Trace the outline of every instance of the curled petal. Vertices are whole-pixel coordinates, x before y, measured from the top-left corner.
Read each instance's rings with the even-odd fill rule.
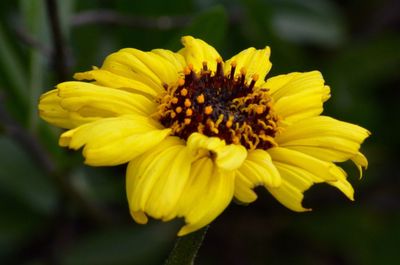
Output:
[[[300,168],[310,173],[310,176],[312,176],[314,182],[335,181],[337,180],[332,168],[332,164],[325,161],[320,160],[312,156],[310,156],[301,152],[281,147],[275,147],[268,150],[268,152],[271,156],[272,160],[276,166],[279,164],[284,164],[289,165]]]
[[[212,221],[228,206],[232,199],[234,190],[234,171],[225,171],[218,168],[209,157],[203,157],[193,162],[189,179],[183,192],[179,204],[177,215],[185,218],[186,225],[182,227],[178,233],[179,236],[183,236],[208,224]]]
[[[323,161],[303,153],[281,147],[278,147],[268,150],[282,178],[282,182],[280,186],[276,188],[267,187],[268,191],[280,202],[288,208],[294,211],[303,211],[310,210],[302,207],[303,193],[315,183],[320,183],[325,182],[341,190],[351,201],[353,198],[354,191],[351,185],[346,181],[346,174],[343,169],[330,162]]]
[[[159,49],[153,50],[155,51],[145,52],[131,48],[126,48],[108,56],[105,60],[100,70],[105,70],[117,75],[146,85],[152,88],[159,93],[165,90],[163,86],[164,84],[173,85],[177,82],[183,71],[183,58],[180,54],[175,54],[170,51]]]
[[[292,123],[296,121],[321,114],[323,110],[323,104],[330,96],[330,90],[328,86],[324,85],[324,80],[320,72],[316,71],[301,73],[292,73],[285,75],[276,76],[268,79],[261,87],[268,89],[274,101],[274,109],[279,116],[283,118],[285,123]]]
[[[192,151],[192,153],[198,156],[208,156],[212,158],[217,166],[218,167],[225,170],[233,170],[239,168],[245,160],[247,155],[247,151],[243,146],[234,144],[226,145],[224,140],[222,140],[217,137],[208,137],[199,133],[194,133],[187,139],[187,144],[188,148]]]
[[[42,95],[40,99],[38,108],[40,117],[47,122],[58,127],[70,129],[74,128],[80,125],[94,121],[101,117],[92,117],[82,116],[79,112],[71,111],[62,108],[61,104],[62,98],[58,94],[58,90],[54,89]]]
[[[355,165],[356,165],[358,169],[360,174],[360,178],[361,178],[363,174],[363,170],[361,169],[367,169],[368,165],[368,161],[367,159],[362,153],[358,152],[356,155],[351,158],[351,159]]]
[[[332,163],[332,167],[335,168],[334,173],[337,179],[336,181],[328,181],[327,183],[334,187],[335,187],[341,191],[347,198],[353,201],[354,199],[354,190],[352,186],[347,180],[347,173],[340,167],[339,167]]]
[[[194,69],[198,72],[203,66],[203,62],[207,62],[209,70],[216,71],[217,62],[221,57],[217,51],[211,46],[202,40],[200,39],[196,39],[191,36],[185,36],[180,39],[184,47],[178,53],[182,55],[185,58],[187,65],[193,65]]]
[[[84,146],[83,153],[85,159],[85,163],[94,166],[107,166],[123,164],[131,160],[160,143],[163,139],[169,135],[171,129],[162,129],[161,126],[151,119],[136,115],[123,116],[112,118],[105,118],[91,123],[85,124],[62,134],[59,142],[61,146],[67,146],[73,149],[78,149]]]
[[[74,74],[74,78],[78,80],[95,80],[98,85],[107,87],[114,88],[133,93],[142,94],[149,96],[152,98],[156,97],[161,91],[156,87],[152,87],[146,84],[139,81],[122,76],[119,75],[106,70],[99,69],[95,69],[90,71],[78,73]]]
[[[244,69],[246,73],[246,80],[248,84],[251,81],[254,75],[259,76],[255,84],[258,86],[264,83],[265,78],[272,66],[272,65],[269,59],[270,55],[270,49],[268,46],[263,49],[258,50],[254,48],[249,48],[241,52],[234,56],[225,63],[225,75],[229,74],[233,63],[236,67],[237,71],[236,73],[239,73],[239,70]]]
[[[60,104],[63,109],[72,112],[77,112],[86,117],[110,117],[128,114],[134,114],[149,115],[155,112],[157,105],[151,100],[143,95],[130,93],[125,91],[104,87],[89,83],[74,81],[61,83],[57,86],[58,94],[61,99]]]
[[[190,154],[185,146],[183,141],[176,137],[169,137],[161,143],[148,151],[141,156],[131,161],[128,166],[126,180],[128,200],[133,217],[140,223],[146,219],[142,218],[145,213],[155,218],[166,220],[172,219],[177,211],[178,202],[188,181],[191,165]]]
[[[152,51],[148,52],[144,52],[140,50],[131,48],[126,48],[119,51],[121,52],[127,53],[134,57],[134,58],[140,62],[156,76],[161,80],[161,84],[165,84],[170,85],[177,83],[178,79],[183,72],[183,68],[181,64],[176,64],[176,60],[179,60],[180,63],[182,59],[177,59],[179,55],[175,55],[173,61],[170,61],[171,57],[170,56],[166,57],[168,53],[172,53],[170,51],[158,49],[158,52],[154,52]]]
[[[318,71],[312,71],[310,72],[303,72],[305,73],[294,72],[289,74],[276,76],[268,79],[262,86],[264,88],[268,88],[271,94],[275,101],[277,101],[284,96],[288,96],[306,91],[318,91],[321,93],[321,97],[325,102],[330,96],[330,88],[324,85],[324,80],[321,73]]]
[[[301,168],[290,165],[282,164],[279,163],[276,165],[279,171],[282,178],[282,182],[280,186],[275,188],[267,188],[270,193],[281,203],[286,207],[294,211],[301,212],[310,210],[302,206],[302,202],[304,197],[303,192],[310,188],[313,185],[315,177],[311,175],[311,173]]]
[[[257,149],[249,152],[247,158],[242,165],[236,172],[235,185],[235,196],[239,201],[247,203],[254,201],[257,197],[252,190],[255,186],[278,187],[281,185],[281,177],[278,171],[275,166],[272,162],[270,155],[264,150]]]
[[[367,160],[359,151],[361,143],[371,134],[367,130],[359,126],[350,123],[344,122],[325,116],[319,116],[302,120],[286,128],[276,139],[277,143],[281,146],[289,149],[298,151],[312,156],[325,161],[334,162],[341,162],[352,159],[359,169],[367,166]]]

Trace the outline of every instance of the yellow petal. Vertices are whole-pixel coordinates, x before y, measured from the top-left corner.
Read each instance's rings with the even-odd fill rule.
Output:
[[[157,91],[164,91],[163,85],[165,82],[151,69],[140,60],[133,55],[127,52],[123,51],[118,51],[107,56],[101,68],[102,70],[106,70],[120,76],[140,82],[145,84]]]
[[[186,63],[185,59],[181,54],[173,52],[168,50],[162,49],[153,49],[152,52],[153,53],[158,55],[162,57],[171,63],[175,68],[176,72],[182,72],[182,71],[186,65]]]
[[[303,192],[313,185],[315,178],[311,173],[299,167],[293,165],[281,163],[276,163],[276,166],[279,171],[282,178],[282,181],[280,187],[273,188],[267,187],[268,190],[278,201],[291,210],[300,212],[310,210],[302,206],[302,201],[304,196]]]
[[[171,212],[177,213],[177,203],[188,180],[191,163],[190,154],[185,146],[183,141],[174,139],[168,139],[158,146],[153,148],[129,163],[127,173],[127,187],[128,199],[132,212],[142,211],[155,218],[166,220],[176,217]]]
[[[246,49],[234,56],[226,62],[224,67],[225,75],[229,74],[231,70],[231,65],[233,62],[236,63],[236,74],[239,74],[241,69],[244,68],[246,71],[246,81],[249,82],[252,80],[253,75],[258,75],[258,79],[256,82],[256,86],[263,84],[266,76],[270,70],[272,66],[271,62],[269,61],[270,53],[270,49],[268,46],[263,49],[259,49],[251,48]]]
[[[281,184],[281,178],[279,173],[275,166],[272,162],[270,155],[264,150],[256,149],[257,150],[250,151],[245,161],[240,168],[236,170],[235,187],[235,197],[240,201],[245,203],[249,203],[255,200],[257,197],[252,190],[255,186],[279,187]]]
[[[172,61],[166,58],[165,59],[165,55],[172,52],[166,50],[165,49],[163,53],[160,48],[156,53],[152,51],[148,52],[144,52],[137,49],[130,48],[126,48],[119,51],[123,53],[127,53],[131,55],[137,60],[142,63],[144,67],[145,67],[157,77],[158,77],[162,84],[172,85],[177,83],[179,77],[183,75],[183,68],[181,64],[176,61]],[[178,56],[174,56],[175,60]]]
[[[203,66],[203,62],[207,62],[208,67],[211,71],[215,71],[217,64],[217,60],[221,58],[218,52],[211,46],[202,40],[200,39],[196,39],[191,36],[185,36],[180,39],[184,47],[178,53],[182,55],[185,58],[187,65],[192,64],[196,72],[197,71],[201,70]]]
[[[320,91],[310,90],[291,95],[282,97],[274,104],[274,110],[277,115],[282,118],[285,124],[291,124],[294,122],[307,118],[317,116],[321,114],[323,110],[323,105],[322,96]]]
[[[241,171],[238,170],[236,171],[235,180],[234,197],[243,203],[250,203],[256,200],[257,198],[257,194],[253,191],[254,185]]]
[[[352,186],[347,180],[347,175],[345,171],[341,168],[337,166],[333,165],[338,170],[335,170],[335,174],[337,179],[337,181],[328,181],[327,183],[335,187],[341,191],[342,193],[346,195],[346,197],[353,201],[354,199],[354,190]]]
[[[269,89],[271,95],[275,102],[276,102],[283,97],[306,92],[320,94],[322,102],[326,101],[330,95],[330,91],[329,87],[324,85],[324,79],[319,71],[310,71],[312,72],[298,73],[296,72],[285,75],[281,75],[270,78],[260,87]]]
[[[142,176],[144,171],[147,170],[147,166],[154,158],[150,156],[145,156],[141,155],[136,158],[135,164],[140,165],[139,167],[133,166],[132,162],[128,164],[127,174],[126,177],[126,191],[129,200],[131,198],[132,194],[143,191],[143,189],[139,189],[138,191],[134,191],[137,189],[139,181],[146,181],[139,176]],[[148,150],[149,153],[153,150],[157,150],[159,152],[153,152],[153,155],[157,155],[163,150],[169,148],[173,146],[184,145],[184,141],[178,137],[172,136],[167,136],[163,141],[159,143],[155,149]],[[139,200],[130,201],[131,210],[135,211],[139,211],[140,207]],[[135,204],[136,206],[132,208]]]
[[[282,180],[282,184],[277,188],[271,188],[267,187],[268,191],[280,202],[288,208],[294,211],[304,211],[309,210],[302,207],[303,192],[310,188],[315,183],[326,182],[342,191],[349,199],[353,200],[354,191],[350,183],[347,182],[345,171],[341,168],[332,163],[322,161],[296,151],[291,150],[279,147],[280,148],[273,148],[268,150],[271,155],[275,165],[280,173]]]
[[[310,173],[313,177],[313,182],[332,181],[338,180],[335,175],[334,168],[332,168],[332,164],[325,161],[320,160],[316,158],[300,152],[286,148],[280,147],[268,148],[268,152],[271,156],[273,162],[276,166],[278,163],[285,164],[300,168]]]
[[[360,178],[362,178],[362,168],[367,169],[368,165],[368,161],[367,159],[362,153],[358,152],[356,155],[351,158],[351,159],[357,167],[359,171],[360,175]]]
[[[147,216],[146,215],[143,211],[131,211],[131,215],[134,220],[139,224],[147,224],[148,220]]]
[[[106,118],[80,126],[61,135],[60,140],[60,145],[74,149],[78,149],[84,146],[83,153],[85,158],[85,163],[94,166],[111,166],[125,163],[140,155],[155,146],[165,138],[170,133],[170,129],[161,129],[160,126],[156,126],[154,121],[147,118],[135,115],[112,118]]]
[[[189,180],[182,194],[179,204],[178,216],[183,216],[185,219],[186,225],[182,227],[178,233],[179,237],[201,228],[205,226],[215,219],[229,204],[233,197],[234,185],[234,171],[223,171],[216,167],[211,159],[207,157],[202,157],[192,164],[192,167]]]
[[[146,84],[133,79],[130,79],[116,74],[106,70],[95,69],[90,71],[75,74],[74,78],[78,80],[96,80],[96,83],[102,86],[118,89],[133,93],[137,93],[147,95],[153,97],[155,97],[163,91],[158,87],[151,87]]]
[[[59,95],[61,99],[60,105],[65,109],[72,112],[77,112],[86,117],[110,117],[128,114],[134,114],[149,115],[155,112],[158,105],[145,96],[138,94],[134,94],[124,91],[96,85],[90,83],[74,81],[61,83],[57,86]]]
[[[241,173],[248,180],[253,184],[253,187],[263,185],[274,187],[279,187],[281,180],[279,173],[272,162],[269,154],[265,151],[260,149],[255,149],[257,150],[250,151],[246,159],[242,165],[237,171]]]
[[[361,142],[371,134],[368,131],[360,126],[345,122],[343,122],[327,116],[319,116],[297,122],[296,124],[290,127],[286,128],[284,132],[280,135],[276,137],[276,141],[281,145],[287,145],[292,142],[306,138],[327,137],[336,137],[354,141],[357,142]]]
[[[370,134],[367,130],[359,126],[350,123],[344,122],[325,116],[319,116],[301,120],[286,128],[281,135],[277,136],[276,140],[279,146],[299,151],[325,161],[334,162],[342,162],[352,158],[358,167],[367,167],[367,160],[359,151],[360,145]]]
[[[225,170],[233,170],[239,168],[245,160],[247,155],[247,151],[243,146],[234,144],[226,145],[224,140],[222,140],[217,137],[209,137],[199,133],[194,133],[189,136],[187,142],[187,146],[195,156],[210,156],[218,167]]]
[[[86,117],[81,115],[77,112],[73,112],[66,110],[62,108],[61,103],[62,99],[59,97],[57,88],[42,95],[40,99],[38,108],[40,117],[47,122],[58,127],[69,129],[74,128],[80,125],[94,121],[100,117]]]

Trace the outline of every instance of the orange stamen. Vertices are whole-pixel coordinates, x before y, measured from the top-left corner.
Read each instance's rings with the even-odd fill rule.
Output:
[[[185,80],[181,78],[178,80],[178,85],[181,86],[183,86],[185,84]]]
[[[173,97],[171,100],[171,103],[176,104],[177,104],[179,100],[178,99],[177,97]]]
[[[212,106],[206,106],[204,110],[204,113],[208,115],[210,115],[213,111],[213,110]]]
[[[180,92],[180,93],[182,96],[186,96],[188,94],[188,90],[185,88],[183,88]]]
[[[255,109],[257,114],[262,114],[264,111],[264,107],[261,105],[260,105],[255,108],[257,109]]]
[[[186,98],[184,103],[185,107],[190,107],[191,105],[191,101],[187,98]]]
[[[203,94],[200,94],[199,97],[198,95],[196,99],[199,104],[201,104],[205,102],[205,98]]]

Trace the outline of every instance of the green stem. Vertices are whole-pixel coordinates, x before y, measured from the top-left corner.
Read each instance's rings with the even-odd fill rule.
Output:
[[[180,237],[177,239],[174,247],[164,265],[193,265],[198,251],[202,243],[208,228],[208,225],[206,227],[182,237]]]

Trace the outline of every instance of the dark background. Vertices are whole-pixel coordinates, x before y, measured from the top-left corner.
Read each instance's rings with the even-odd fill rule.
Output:
[[[326,185],[316,185],[306,193],[305,205],[315,210],[309,213],[294,213],[281,206],[264,189],[258,189],[259,199],[249,206],[232,205],[211,225],[196,264],[280,264],[366,264],[400,264],[399,137],[400,92],[399,81],[400,57],[399,46],[400,3],[394,0],[350,1],[336,0],[278,0],[220,1],[214,0],[84,1],[72,0],[58,1],[60,25],[50,21],[48,13],[55,19],[52,1],[28,0],[0,1],[0,264],[40,265],[45,264],[68,265],[102,265],[161,264],[172,247],[181,221],[166,223],[154,221],[145,226],[136,225],[129,215],[124,186],[124,166],[111,168],[91,168],[83,165],[80,152],[71,152],[57,146],[57,138],[61,131],[42,122],[37,115],[38,96],[63,80],[71,80],[73,72],[89,70],[92,65],[100,66],[106,55],[124,47],[133,47],[145,50],[156,48],[178,49],[180,36],[190,34],[205,40],[217,48],[225,59],[250,46],[260,48],[271,45],[273,67],[269,76],[296,71],[320,70],[332,89],[332,97],[325,106],[325,114],[366,127],[373,133],[361,148],[371,163],[360,181],[354,167],[349,167],[350,179],[356,190],[356,202],[349,201],[335,189]],[[54,42],[54,31],[63,37]]]

